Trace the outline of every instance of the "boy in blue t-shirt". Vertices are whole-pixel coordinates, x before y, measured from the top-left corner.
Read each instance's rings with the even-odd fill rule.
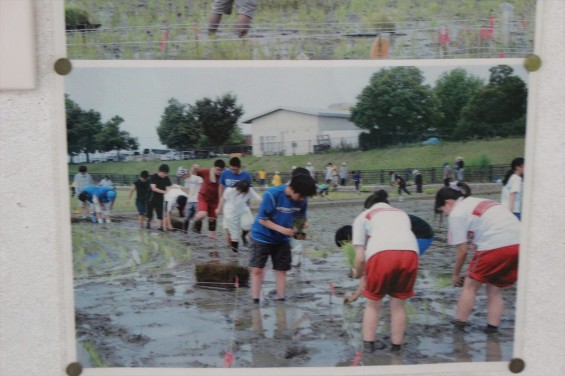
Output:
[[[289,184],[273,187],[265,191],[258,214],[251,228],[251,254],[249,265],[251,269],[252,291],[252,296],[254,303],[259,303],[261,286],[263,281],[265,272],[264,268],[270,255],[276,275],[277,301],[285,301],[286,272],[291,269],[291,251],[289,242],[291,237],[296,234],[295,219],[306,219],[307,203],[306,198],[316,194],[316,185],[311,176],[303,174],[294,175]]]
[[[105,216],[107,223],[111,222],[110,216],[113,205],[117,195],[115,190],[113,187],[105,186],[89,186],[84,189],[78,197],[80,201],[89,203],[92,211],[96,213],[96,221],[102,224]]]

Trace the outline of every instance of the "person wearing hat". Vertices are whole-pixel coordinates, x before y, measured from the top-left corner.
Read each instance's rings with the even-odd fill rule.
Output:
[[[464,179],[464,164],[463,157],[458,155],[455,159],[454,168],[455,168],[456,180],[459,181],[463,181]]]
[[[159,230],[163,230],[162,225],[163,215],[164,195],[172,183],[168,175],[170,169],[167,164],[162,164],[159,168],[157,173],[153,174],[149,179],[150,193],[148,201],[146,218],[147,218],[146,228],[149,229],[152,227],[150,225],[153,215],[154,210],[157,217],[157,227]]]
[[[419,170],[415,169],[412,173],[414,176],[414,183],[416,186],[416,193],[418,193],[422,194],[423,192],[423,181],[422,176]]]
[[[308,164],[307,165],[306,168],[308,171],[311,177],[316,181],[316,172],[314,167],[310,161],[306,163]]]

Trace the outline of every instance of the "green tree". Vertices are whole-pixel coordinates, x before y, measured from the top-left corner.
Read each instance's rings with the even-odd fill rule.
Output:
[[[180,103],[175,97],[168,100],[168,105],[161,117],[160,126],[156,129],[161,143],[172,149],[183,150],[195,148],[198,145],[201,138],[201,129],[195,121],[192,115],[188,110],[190,106]]]
[[[189,111],[207,139],[211,146],[218,146],[225,145],[232,136],[232,134],[238,130],[237,122],[244,113],[242,106],[236,104],[237,99],[236,96],[229,94],[224,95],[213,100],[206,98],[196,101],[195,105],[191,106]]]
[[[371,132],[379,135],[383,145],[399,142],[399,135],[418,134],[435,125],[440,116],[437,100],[431,88],[423,83],[424,79],[420,70],[415,67],[394,67],[383,69],[373,75],[370,80],[369,85],[364,88],[357,98],[358,101],[351,111],[350,120],[359,127],[370,130],[378,129],[378,132]]]
[[[112,119],[104,124],[100,133],[95,137],[99,147],[99,151],[104,152],[116,150],[119,159],[119,150],[138,150],[139,145],[136,138],[130,136],[129,132],[121,130],[120,127],[125,120],[119,116],[114,116]]]
[[[65,95],[66,120],[68,152],[71,157],[82,152],[86,154],[87,162],[90,162],[90,154],[98,151],[98,144],[96,141],[96,137],[102,129],[101,117],[100,113],[93,110],[85,111],[75,102],[71,99],[69,95]]]
[[[439,102],[439,110],[443,115],[435,127],[440,131],[442,136],[452,136],[461,118],[462,109],[466,106],[476,93],[484,84],[483,80],[470,74],[464,68],[457,68],[449,72],[443,73],[437,81],[434,90],[436,96]]]
[[[522,130],[523,119],[526,113],[527,105],[527,88],[525,82],[517,76],[513,75],[513,69],[506,65],[500,65],[490,68],[491,76],[487,85],[479,89],[467,105],[462,109],[462,119],[458,125],[458,128],[467,127],[472,124],[482,124],[488,126],[488,130],[481,134],[475,134],[474,137],[501,136],[507,136],[509,132],[517,132],[513,135],[523,135]],[[461,130],[457,131],[461,133],[465,133]]]

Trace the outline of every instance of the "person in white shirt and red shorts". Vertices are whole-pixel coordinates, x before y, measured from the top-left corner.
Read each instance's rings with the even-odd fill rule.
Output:
[[[377,349],[382,349],[387,346],[381,341],[376,348],[375,342],[382,299],[387,295],[390,295],[391,318],[391,351],[400,351],[407,322],[405,307],[405,300],[415,294],[414,289],[418,266],[419,250],[417,240],[411,229],[411,220],[405,212],[388,204],[388,194],[383,190],[379,190],[367,199],[364,206],[366,209],[354,220],[353,227],[352,243],[356,252],[353,272],[353,276],[361,279],[359,288],[367,299],[362,328],[363,340],[363,351],[369,353]]]
[[[462,286],[462,291],[458,302],[454,324],[459,329],[463,330],[467,324],[467,320],[474,306],[477,292],[482,285],[486,283],[487,303],[487,326],[484,331],[488,334],[497,333],[503,312],[503,304],[502,289],[513,285],[517,281],[520,228],[520,222],[507,207],[494,200],[470,197],[471,191],[467,184],[459,182],[439,190],[436,195],[435,206],[436,210],[442,210],[448,217],[448,244],[456,246],[457,251],[454,269],[452,275],[453,286]],[[466,259],[469,240],[474,244],[475,251],[463,280],[461,271]]]

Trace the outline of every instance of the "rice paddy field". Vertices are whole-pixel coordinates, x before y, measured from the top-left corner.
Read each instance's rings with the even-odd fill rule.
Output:
[[[67,27],[66,39],[69,59],[216,60],[330,60],[379,58],[404,59],[473,58],[523,57],[533,51],[535,0],[441,0],[433,1],[411,0],[293,0],[259,1],[248,36],[240,39],[234,31],[236,15],[224,15],[219,31],[212,37],[208,35],[208,18],[211,8],[212,0],[66,0],[67,7],[87,12],[87,24],[78,25],[79,29]]]
[[[230,283],[224,288],[196,284],[195,269],[197,264],[247,266],[249,255],[245,250],[235,254],[227,247],[221,230],[216,242],[209,241],[205,225],[202,234],[140,229],[132,212],[117,212],[112,223],[100,225],[81,220],[79,215],[73,215],[72,232],[78,361],[86,367],[177,367],[186,368],[331,367],[464,362],[509,361],[512,356],[514,332],[516,286],[504,291],[505,309],[499,334],[486,336],[483,331],[486,320],[486,296],[484,290],[480,292],[466,333],[454,332],[451,322],[460,290],[449,283],[455,255],[454,248],[446,245],[446,220],[432,213],[432,195],[402,197],[392,194],[391,204],[430,222],[435,234],[431,247],[421,256],[415,296],[407,300],[408,325],[403,350],[397,354],[384,349],[371,354],[361,354],[361,325],[365,298],[344,306],[344,295],[355,292],[357,281],[349,277],[348,253],[335,245],[334,236],[339,227],[349,224],[362,209],[365,196],[344,200],[327,198],[311,200],[303,252],[293,254],[293,267],[287,277],[287,301],[276,302],[274,275],[268,262],[260,305],[252,304],[250,289],[243,283],[237,288]],[[385,297],[377,338],[389,344],[390,320],[388,301]],[[477,189],[475,196],[498,198],[495,189]]]

